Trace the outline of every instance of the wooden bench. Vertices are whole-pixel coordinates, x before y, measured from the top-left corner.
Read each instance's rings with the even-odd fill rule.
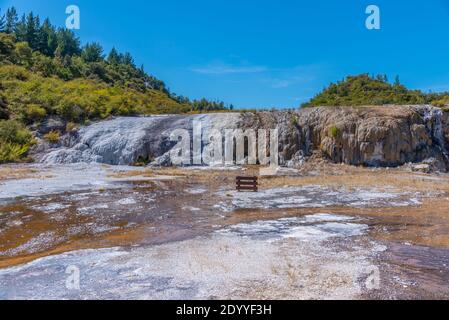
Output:
[[[247,191],[258,192],[258,178],[256,177],[248,177],[238,176],[236,179],[236,189],[238,192]]]

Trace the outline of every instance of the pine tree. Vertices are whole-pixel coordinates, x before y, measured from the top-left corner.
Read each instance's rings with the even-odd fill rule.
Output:
[[[57,34],[57,41],[58,45],[55,53],[61,57],[79,55],[81,51],[80,46],[80,41],[71,30],[59,28]]]
[[[39,46],[39,39],[38,33],[40,28],[40,24],[39,17],[35,17],[33,13],[34,12],[30,12],[27,17],[26,20],[26,32],[25,41],[27,41],[29,45],[33,50],[37,50]]]
[[[113,47],[110,52],[107,59],[108,63],[112,65],[117,65],[121,63],[121,59],[120,55],[117,50]]]
[[[129,52],[128,52],[124,54],[122,61],[123,64],[127,65],[135,67],[134,66],[134,60]]]
[[[81,56],[85,62],[98,62],[104,59],[103,53],[103,49],[100,44],[96,43],[91,43],[93,44],[87,44],[83,49]]]
[[[58,45],[56,32],[54,27],[51,24],[49,19],[47,18],[42,25],[39,32],[39,51],[45,55],[48,56],[53,57],[56,49]]]
[[[0,32],[5,32],[6,28],[6,24],[5,15],[0,15],[0,28]],[[0,14],[1,14],[1,8],[0,10]]]
[[[139,77],[144,78],[145,78],[145,74],[146,76],[144,65],[142,64],[139,69],[138,72],[139,70]]]
[[[19,22],[16,23],[14,30],[14,32],[16,36],[17,41],[20,42],[27,41],[27,27],[26,18],[25,14],[24,14]]]
[[[12,7],[8,9],[6,13],[6,19],[5,32],[9,34],[11,34],[15,32],[18,20],[18,17],[16,9],[13,7]]]
[[[43,49],[41,43],[41,37],[42,39],[41,30],[40,17],[37,15],[34,19],[34,25],[33,29],[35,30],[35,37],[34,42],[35,40],[35,46],[34,50],[36,50],[40,51]]]

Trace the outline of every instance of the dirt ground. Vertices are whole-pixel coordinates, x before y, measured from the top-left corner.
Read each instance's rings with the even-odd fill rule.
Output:
[[[260,176],[258,194],[240,194],[235,191],[235,178],[240,175],[259,176],[260,168],[254,167],[224,169],[188,168],[113,168],[101,165],[104,175],[95,178],[95,183],[43,194],[0,199],[0,272],[0,283],[9,283],[19,268],[30,268],[42,258],[54,259],[60,263],[67,253],[93,249],[138,248],[146,254],[162,248],[168,252],[195,247],[202,251],[204,246],[223,248],[229,245],[241,246],[241,258],[230,255],[219,263],[210,251],[204,258],[204,265],[192,267],[192,256],[184,256],[178,265],[186,263],[198,273],[183,275],[202,290],[189,293],[194,297],[291,298],[314,298],[385,299],[409,298],[414,299],[449,299],[449,175],[413,173],[406,167],[393,169],[365,168],[317,162],[307,164],[298,170],[281,170],[274,176]],[[271,261],[265,261],[273,280],[261,281],[265,276],[261,270],[260,278],[248,280],[246,274],[233,274],[235,262],[253,254],[253,250],[268,250],[265,254],[275,260],[281,255],[290,257],[296,253],[308,258],[308,264],[295,258],[282,258],[283,264],[276,267],[283,271],[277,274]],[[56,173],[54,168],[24,167],[0,167],[0,188],[16,187],[37,180],[50,184]],[[357,290],[343,274],[360,275],[360,268],[373,264],[380,270],[381,286],[375,290]],[[209,272],[216,273],[217,264],[232,274],[233,285],[224,289],[223,279],[197,277],[210,261],[215,261]],[[146,297],[144,289],[137,298],[161,298],[156,292]],[[149,271],[160,277],[164,276],[164,272],[156,268]],[[158,260],[160,265],[174,260],[174,256]],[[126,262],[139,265],[138,257],[131,257]],[[344,266],[344,272],[330,272],[335,268]],[[217,297],[217,287],[227,293]],[[309,271],[307,275],[299,273],[298,267]],[[179,297],[178,293],[169,295],[162,298]],[[63,292],[53,298],[68,297]],[[105,269],[110,270],[114,266],[106,264]],[[319,244],[310,246],[314,238]],[[325,269],[320,265],[329,260]],[[30,281],[27,285],[32,286],[37,282]],[[108,183],[97,183],[102,179]],[[364,280],[357,276],[357,282]],[[279,291],[282,282],[284,290]],[[120,298],[134,298],[130,295]],[[26,290],[22,295],[28,297]]]

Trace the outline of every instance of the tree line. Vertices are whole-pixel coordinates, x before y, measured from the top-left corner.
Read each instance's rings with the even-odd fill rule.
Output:
[[[73,31],[60,27],[53,26],[47,17],[42,23],[40,17],[31,12],[20,17],[16,9],[12,6],[2,15],[0,11],[0,32],[14,37],[13,41],[20,44],[18,50],[29,56],[29,61],[22,61],[26,67],[35,69],[45,76],[56,76],[66,81],[81,77],[99,80],[111,85],[117,85],[134,89],[144,93],[148,89],[161,91],[167,94],[171,98],[182,104],[189,104],[192,111],[204,111],[225,110],[231,107],[220,101],[212,101],[205,99],[191,101],[189,98],[171,93],[164,82],[146,73],[143,65],[137,67],[130,52],[121,53],[114,47],[106,56],[102,47],[99,43],[88,43],[82,46],[80,40]],[[35,54],[34,61],[31,59],[34,52],[42,54],[40,56]]]
[[[37,138],[46,140],[50,143],[56,143],[61,133],[72,130],[80,124],[88,124],[91,120],[104,119],[110,116],[121,116],[175,113],[208,112],[220,110],[233,110],[233,105],[229,106],[220,101],[212,101],[205,99],[193,100],[170,92],[164,82],[148,74],[143,66],[137,67],[131,53],[122,53],[113,47],[106,56],[101,45],[95,42],[82,45],[80,39],[70,30],[53,26],[48,18],[41,22],[40,16],[31,12],[20,17],[15,8],[9,8],[3,15],[0,10],[0,163],[26,160],[29,149],[35,143]],[[39,129],[49,117],[57,116],[66,123],[66,128],[60,132],[39,133]]]
[[[398,75],[396,76],[394,82],[390,83],[386,75],[379,75],[359,74],[361,75],[349,76],[337,83],[332,83],[315,96],[308,102],[303,104],[302,107],[331,106],[352,106],[385,105],[405,105],[428,104],[444,108],[449,104],[449,93],[445,92],[441,93],[425,93],[420,90],[411,90],[405,87],[401,82]]]

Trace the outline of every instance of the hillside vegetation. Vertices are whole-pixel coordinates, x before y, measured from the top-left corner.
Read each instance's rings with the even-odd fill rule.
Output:
[[[339,82],[331,84],[308,102],[302,105],[302,107],[329,106],[353,106],[376,105],[385,105],[389,104],[394,105],[431,104],[436,106],[443,107],[449,103],[449,93],[424,93],[419,90],[410,90],[401,84],[398,77],[393,84],[389,83],[387,77],[379,75],[374,77],[367,74],[362,74],[355,76],[349,76],[345,79]]]
[[[40,17],[30,13],[19,18],[15,8],[10,8],[3,14],[0,10],[0,163],[25,159],[28,151],[34,140],[29,128],[37,129],[50,117],[56,117],[67,123],[67,131],[87,122],[114,116],[141,115],[172,113],[194,113],[233,110],[233,105],[227,106],[223,102],[204,99],[192,101],[186,97],[176,95],[167,88],[164,82],[147,73],[143,66],[137,67],[130,53],[121,53],[114,48],[106,55],[100,43],[89,43],[82,46],[80,41],[72,31],[53,26],[47,18],[41,23]],[[326,88],[302,107],[327,106],[350,106],[396,104],[432,104],[445,108],[449,103],[449,93],[434,94],[408,89],[397,80],[392,84],[383,76],[372,77],[366,74],[351,76]],[[52,143],[57,142],[60,132],[51,132],[41,137]]]
[[[191,101],[187,98],[170,92],[162,81],[146,73],[143,66],[137,67],[130,53],[121,54],[114,47],[106,56],[100,44],[92,43],[81,46],[80,41],[72,31],[62,28],[55,28],[47,18],[42,24],[40,17],[30,13],[19,18],[15,8],[9,8],[3,16],[0,11],[0,162],[16,161],[25,155],[33,140],[25,126],[37,126],[50,116],[56,116],[70,123],[84,123],[90,120],[103,119],[113,115],[139,115],[173,113],[204,112],[233,109],[232,105],[228,107],[223,102],[204,99]]]

